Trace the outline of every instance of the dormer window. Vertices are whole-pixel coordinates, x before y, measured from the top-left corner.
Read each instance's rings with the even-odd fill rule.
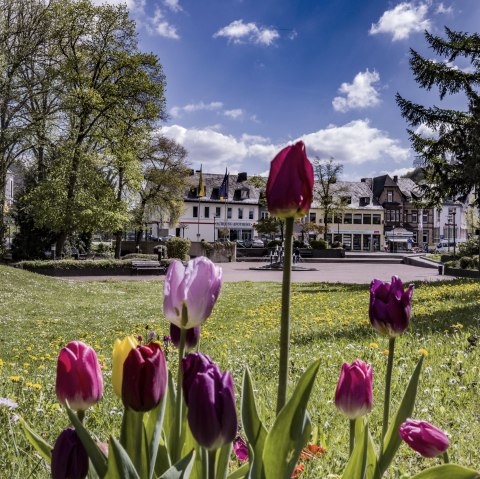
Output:
[[[393,203],[393,191],[387,191],[387,202],[391,203],[392,201]]]
[[[360,197],[359,204],[361,206],[366,206],[370,204],[370,198],[368,197]]]

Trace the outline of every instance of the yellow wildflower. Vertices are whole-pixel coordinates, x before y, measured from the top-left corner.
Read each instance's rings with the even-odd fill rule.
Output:
[[[418,351],[418,353],[426,357],[429,353],[428,352],[425,348],[420,348]]]
[[[369,347],[373,349],[378,349],[379,345],[377,343],[373,342],[371,343],[370,343]]]

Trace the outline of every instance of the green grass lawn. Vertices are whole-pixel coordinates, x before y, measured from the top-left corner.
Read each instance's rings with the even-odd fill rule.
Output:
[[[102,440],[118,430],[122,406],[113,393],[110,381],[111,351],[114,340],[127,334],[145,334],[147,326],[161,336],[168,333],[169,326],[162,314],[163,283],[159,281],[68,282],[0,266],[0,395],[19,403],[15,412],[0,406],[0,478],[49,478],[48,469],[24,439],[18,422],[10,421],[14,413],[20,414],[51,443],[68,422],[56,401],[54,386],[57,354],[60,348],[72,340],[82,340],[95,348],[104,369],[105,392],[102,401],[87,413],[86,426]],[[451,442],[450,461],[480,469],[480,340],[480,282],[461,280],[442,283],[418,283],[414,292],[411,328],[396,342],[396,360],[393,375],[393,406],[395,410],[422,348],[428,352],[420,382],[414,418],[428,420],[449,433]],[[312,396],[309,409],[318,433],[318,442],[327,449],[326,455],[306,464],[302,478],[326,478],[328,473],[339,474],[346,462],[348,453],[348,423],[335,409],[333,398],[342,362],[360,358],[373,364],[375,405],[370,417],[371,430],[377,440],[382,407],[387,341],[372,330],[368,320],[369,286],[312,283],[293,285],[290,376],[292,386],[313,359],[321,358],[321,368]],[[238,397],[243,370],[248,366],[254,379],[261,417],[270,425],[275,407],[280,306],[280,283],[225,283],[213,314],[202,330],[201,350],[210,355],[222,368],[231,370],[234,376]],[[422,459],[402,444],[395,466],[401,472],[415,472],[440,461]],[[168,352],[170,367],[175,369],[175,352]]]

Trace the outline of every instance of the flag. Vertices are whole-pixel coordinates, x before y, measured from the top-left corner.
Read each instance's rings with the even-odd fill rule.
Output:
[[[228,199],[228,184],[229,180],[227,171],[227,169],[220,188],[219,193],[220,200],[223,200]]]
[[[205,186],[203,180],[202,167],[201,165],[200,172],[198,190],[198,197],[204,197],[205,195]]]

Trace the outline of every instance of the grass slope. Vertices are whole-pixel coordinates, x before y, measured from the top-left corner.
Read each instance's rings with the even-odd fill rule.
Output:
[[[114,340],[127,334],[146,334],[146,326],[161,337],[169,331],[162,312],[163,283],[159,281],[143,282],[69,282],[0,266],[0,396],[16,401],[19,406],[14,412],[0,405],[0,478],[49,478],[48,469],[24,439],[18,423],[11,420],[14,413],[20,414],[51,443],[68,422],[55,399],[55,379],[56,359],[59,349],[72,340],[83,340],[96,349],[104,371],[105,392],[103,400],[87,414],[86,425],[103,441],[118,430],[122,406],[113,393],[110,381],[111,351]],[[448,432],[451,439],[451,461],[478,468],[480,464],[480,397],[479,390],[480,339],[474,343],[479,334],[480,310],[480,282],[464,280],[445,283],[418,283],[414,293],[411,329],[397,341],[395,366],[393,376],[393,411],[400,399],[422,348],[428,352],[420,384],[415,418],[427,420]],[[320,356],[322,364],[309,408],[318,432],[318,442],[327,449],[326,455],[305,464],[304,478],[324,478],[330,473],[339,474],[346,462],[348,451],[348,424],[336,410],[332,401],[341,365],[358,357],[373,364],[375,405],[370,420],[374,437],[378,438],[382,403],[387,341],[376,334],[368,324],[368,286],[311,283],[292,285],[291,386],[295,383],[308,364]],[[213,314],[202,330],[201,349],[234,375],[238,398],[243,369],[248,366],[254,379],[261,417],[270,425],[273,418],[278,360],[278,327],[280,312],[280,283],[225,283]],[[421,459],[404,445],[395,463],[399,471],[418,471],[438,461]],[[176,368],[175,352],[171,351],[167,355],[171,368]]]

